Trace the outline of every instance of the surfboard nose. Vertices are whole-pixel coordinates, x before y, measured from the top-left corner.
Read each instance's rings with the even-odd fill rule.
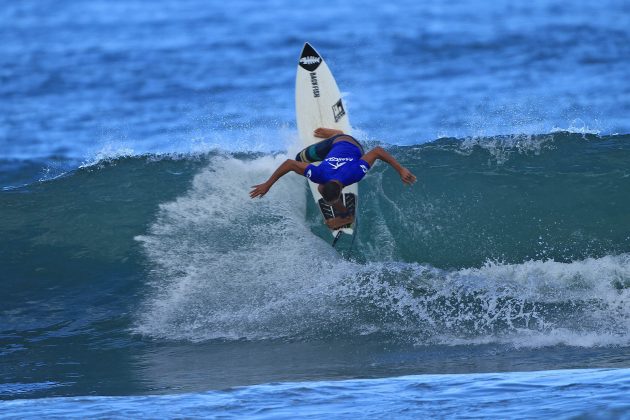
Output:
[[[299,66],[310,72],[314,71],[319,66],[322,61],[321,57],[313,47],[306,41],[302,50],[299,61]]]
[[[301,55],[315,55],[319,56],[319,55],[312,45],[308,42],[305,42],[303,47]]]

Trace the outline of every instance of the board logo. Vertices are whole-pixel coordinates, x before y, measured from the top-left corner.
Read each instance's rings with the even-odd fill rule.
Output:
[[[315,65],[321,63],[321,57],[309,56],[305,57],[302,57],[299,62],[305,66],[310,65]]]
[[[311,83],[312,87],[313,95],[316,99],[320,97],[319,86],[318,87],[317,73],[315,72],[310,72]]]
[[[332,106],[333,114],[335,121],[336,122],[337,122],[346,114],[343,105],[341,98],[339,101]]]
[[[339,169],[339,168],[349,162],[338,162],[336,163],[328,162],[332,167],[335,170]]]
[[[322,61],[322,59],[319,55],[310,45],[311,44],[306,43],[302,52],[301,56],[299,60],[299,66],[308,71],[311,72],[315,71],[318,68]]]

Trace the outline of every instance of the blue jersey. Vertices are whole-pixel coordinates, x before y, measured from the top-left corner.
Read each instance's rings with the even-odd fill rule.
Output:
[[[359,147],[352,143],[345,141],[340,141],[334,144],[324,160],[318,166],[311,164],[306,167],[304,174],[308,179],[315,183],[322,184],[335,179],[345,186],[353,184],[359,181],[363,178],[370,168],[369,164],[365,161],[361,159],[362,153]]]

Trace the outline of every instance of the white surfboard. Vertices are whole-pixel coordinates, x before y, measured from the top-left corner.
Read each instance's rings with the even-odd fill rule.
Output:
[[[324,60],[310,44],[306,43],[301,53],[297,69],[296,84],[296,110],[297,126],[302,147],[306,147],[322,140],[313,135],[314,130],[320,127],[338,129],[351,136],[351,129],[347,112],[338,87],[334,78],[328,66]],[[348,200],[347,205],[354,199],[355,217],[355,222],[351,225],[338,230],[332,231],[333,237],[337,238],[339,231],[352,235],[355,229],[358,206],[358,183],[343,188],[343,199]],[[330,217],[325,208],[320,207],[321,195],[317,189],[318,185],[312,182],[308,181],[314,199],[324,218]]]

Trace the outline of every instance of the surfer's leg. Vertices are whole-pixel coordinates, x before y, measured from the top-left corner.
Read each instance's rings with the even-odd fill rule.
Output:
[[[335,137],[332,137],[311,145],[307,147],[297,154],[295,160],[303,162],[313,163],[314,162],[322,161],[330,151],[332,147]]]

